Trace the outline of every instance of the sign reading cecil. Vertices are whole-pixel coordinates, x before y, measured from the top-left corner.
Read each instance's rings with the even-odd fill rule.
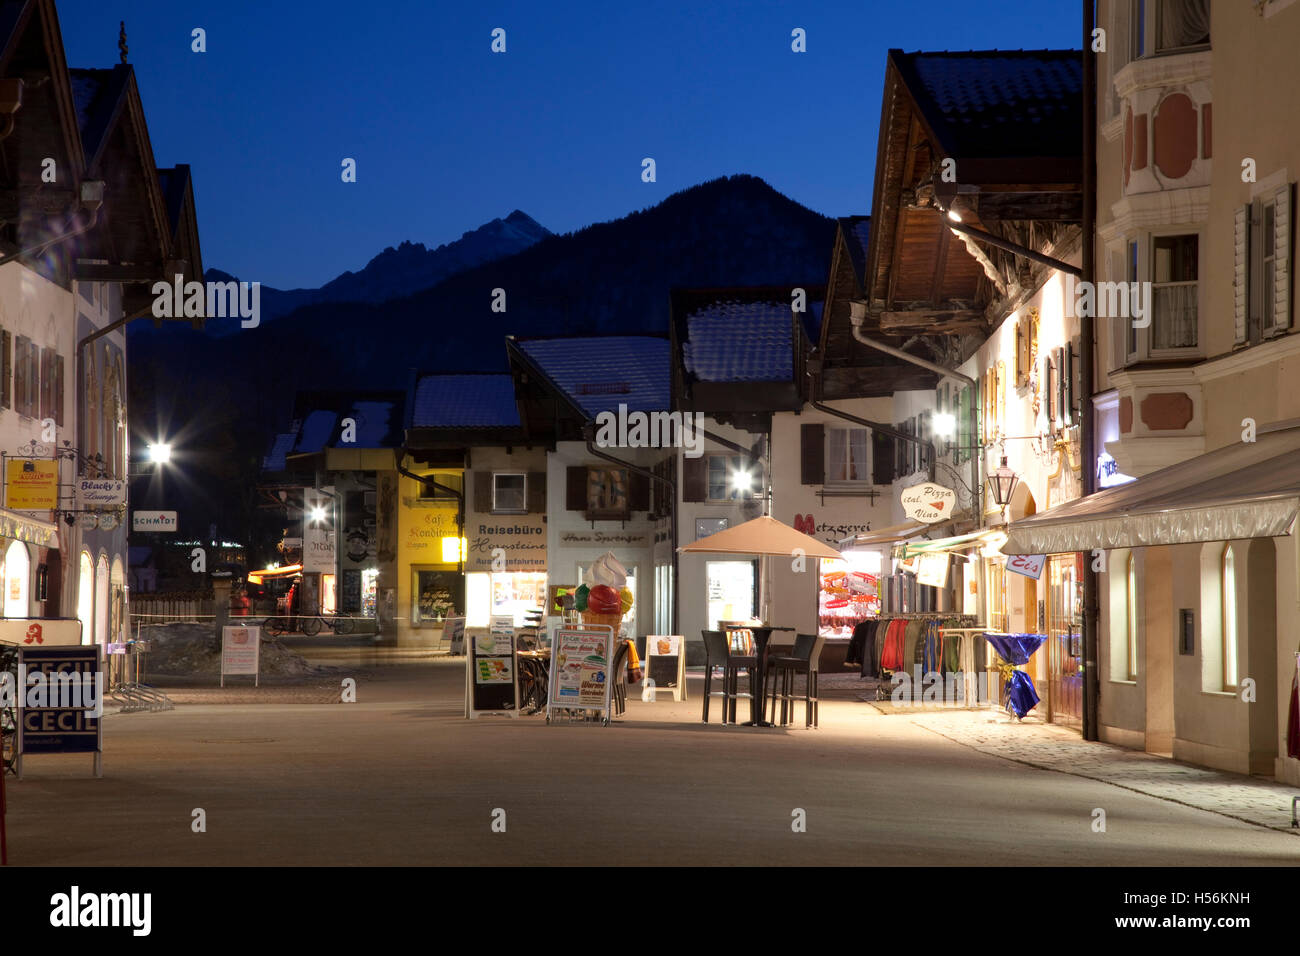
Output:
[[[946,520],[951,517],[956,501],[955,490],[930,482],[926,482],[903,490],[900,499],[906,515],[909,519],[930,523]]]
[[[39,510],[50,510],[58,507],[58,466],[56,461],[40,461],[10,460],[7,464],[6,473],[5,504],[9,509],[26,511]]]

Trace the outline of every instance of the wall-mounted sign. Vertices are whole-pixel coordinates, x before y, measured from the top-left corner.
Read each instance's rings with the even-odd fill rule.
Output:
[[[540,513],[508,516],[474,515],[466,523],[467,554],[466,571],[545,571],[547,558],[545,516]],[[494,565],[494,556],[499,553],[504,561],[504,567]]]
[[[1006,570],[1037,580],[1040,578],[1046,561],[1045,555],[1012,555],[1007,557]]]
[[[0,537],[30,542],[44,547],[57,543],[58,527],[53,524],[6,513],[0,515]]]
[[[132,530],[138,532],[176,532],[178,527],[178,513],[174,511],[134,511],[133,516]]]
[[[577,531],[563,533],[560,540],[563,544],[576,546],[597,545],[633,547],[644,547],[648,545],[649,541],[647,534],[606,532],[600,531]]]
[[[77,500],[80,507],[116,507],[126,504],[126,482],[118,479],[83,479],[77,480]]]
[[[903,490],[900,497],[906,516],[910,519],[930,523],[934,523],[951,518],[956,501],[955,490],[930,482],[926,482]]]
[[[945,552],[926,552],[919,555],[919,567],[917,573],[917,580],[919,584],[940,588],[946,587],[950,563],[950,556]]]
[[[76,619],[47,619],[35,620],[14,618],[16,619],[0,619],[0,643],[33,647],[48,646],[82,645],[81,622]]]
[[[8,460],[6,470],[5,505],[12,510],[29,511],[51,510],[58,507],[58,463],[53,461]]]

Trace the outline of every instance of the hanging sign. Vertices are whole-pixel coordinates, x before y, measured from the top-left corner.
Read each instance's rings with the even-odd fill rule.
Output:
[[[126,504],[126,482],[118,479],[79,479],[77,483],[77,499],[80,507],[116,507]]]
[[[47,511],[58,507],[58,463],[54,461],[10,460],[6,464],[5,506],[13,510],[26,511]]]
[[[1006,570],[1037,580],[1040,578],[1046,561],[1046,555],[1009,555],[1006,562]]]
[[[925,552],[919,555],[919,567],[917,573],[917,582],[922,585],[942,588],[946,586],[948,573],[950,565],[950,556],[945,552]]]
[[[903,489],[900,498],[906,517],[931,524],[951,518],[956,501],[955,490],[930,482]]]

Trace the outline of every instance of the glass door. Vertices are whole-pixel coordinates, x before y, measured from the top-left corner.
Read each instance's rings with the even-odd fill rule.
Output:
[[[1083,676],[1082,653],[1082,577],[1076,553],[1049,556],[1046,617],[1049,657],[1048,702],[1048,719],[1052,722],[1081,728]]]

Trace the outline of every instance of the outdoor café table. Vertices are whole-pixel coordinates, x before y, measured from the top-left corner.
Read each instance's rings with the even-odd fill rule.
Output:
[[[745,630],[753,633],[757,663],[755,679],[751,679],[751,719],[742,726],[771,727],[775,725],[763,719],[766,658],[766,647],[773,631],[793,631],[794,627],[780,627],[764,625],[728,624],[722,626],[726,631]]]

